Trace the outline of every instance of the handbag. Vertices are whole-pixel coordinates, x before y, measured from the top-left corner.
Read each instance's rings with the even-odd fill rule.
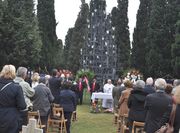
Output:
[[[173,133],[174,129],[173,125],[174,123],[175,116],[176,110],[176,105],[173,105],[173,108],[171,112],[170,118],[168,123],[165,124],[167,125],[164,125],[159,129],[154,133]]]

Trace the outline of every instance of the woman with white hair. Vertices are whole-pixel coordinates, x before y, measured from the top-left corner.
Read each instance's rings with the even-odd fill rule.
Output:
[[[26,105],[23,94],[22,89],[18,84],[14,83],[13,79],[14,79],[16,75],[15,71],[16,71],[15,67],[12,65],[5,65],[2,70],[0,74],[0,133],[18,133],[19,131],[19,120],[20,118],[19,114],[20,112],[18,111],[26,109]]]
[[[142,80],[137,80],[135,86],[131,92],[131,93],[128,99],[128,104],[129,112],[128,116],[129,128],[130,133],[132,132],[132,128],[133,122],[134,121],[144,122],[145,120],[146,110],[144,108],[145,99],[147,94],[143,90],[145,86],[145,82]]]
[[[161,78],[158,78],[155,82],[155,84],[156,92],[148,95],[146,98],[145,103],[145,108],[147,112],[145,122],[145,129],[146,133],[153,133],[158,130],[161,126],[165,125],[165,123],[167,123],[169,119],[172,107],[172,98],[168,95],[166,94],[164,90],[166,88],[166,84],[167,85],[165,80]]]

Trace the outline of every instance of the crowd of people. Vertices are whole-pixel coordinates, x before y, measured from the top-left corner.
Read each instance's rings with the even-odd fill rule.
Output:
[[[81,92],[80,92],[83,88],[79,88],[77,83],[75,84],[72,83],[72,80],[69,80],[71,75],[70,71],[60,73],[57,69],[53,69],[51,75],[46,75],[41,77],[39,73],[35,72],[32,75],[29,81],[27,78],[28,71],[26,67],[18,67],[17,72],[15,66],[11,65],[5,65],[2,70],[0,74],[0,118],[1,116],[0,123],[0,133],[19,133],[22,129],[22,125],[28,125],[28,111],[40,111],[40,117],[42,125],[46,125],[47,128],[48,115],[49,116],[51,112],[52,103],[60,104],[60,107],[63,107],[65,119],[67,119],[66,128],[68,133],[70,133],[70,129],[71,119],[72,112],[76,110],[77,100],[77,95],[79,98]],[[42,132],[46,132],[46,128],[42,130],[45,130]],[[82,104],[82,100],[80,100],[80,104]]]
[[[150,77],[145,82],[139,79],[136,81],[132,81],[128,79],[118,79],[116,85],[113,85],[111,80],[108,78],[106,85],[105,83],[102,90],[95,77],[91,83],[87,83],[87,77],[81,77],[76,81],[74,81],[70,72],[62,72],[55,69],[52,70],[51,75],[46,75],[41,77],[39,73],[35,72],[32,74],[31,81],[26,79],[27,77],[28,71],[26,67],[18,67],[17,72],[15,66],[11,65],[5,65],[2,70],[0,74],[0,132],[5,133],[17,133],[21,131],[22,125],[28,125],[28,111],[35,111],[39,110],[40,114],[41,121],[43,125],[47,125],[48,117],[51,112],[51,107],[52,103],[58,104],[63,107],[65,119],[67,119],[66,127],[67,129],[67,133],[70,133],[71,119],[72,114],[76,109],[77,104],[82,105],[83,103],[83,93],[85,88],[89,88],[90,96],[94,92],[98,92],[111,93],[113,98],[114,99],[103,99],[102,104],[103,109],[111,109],[120,116],[127,115],[128,117],[128,123],[129,131],[132,132],[132,126],[134,121],[144,122],[145,124],[144,129],[146,133],[153,133],[158,130],[161,126],[165,125],[169,120],[172,108],[176,107],[176,113],[174,123],[174,133],[178,133],[180,128],[180,80],[174,80],[174,84],[168,84],[165,79],[161,78],[154,80]],[[46,132],[46,129],[43,130]]]
[[[118,113],[120,117],[125,115],[128,116],[128,121],[126,126],[128,126],[129,130],[130,133],[132,132],[132,126],[134,121],[143,122],[145,123],[144,130],[147,133],[154,133],[163,126],[167,123],[168,123],[170,119],[170,115],[173,109],[175,108],[175,117],[173,126],[174,128],[174,132],[172,133],[179,133],[180,127],[180,80],[176,79],[172,84],[167,83],[165,79],[161,78],[159,78],[155,80],[152,80],[154,79],[150,77],[146,79],[146,83],[142,80],[138,80],[135,82],[133,82],[127,79],[123,81],[120,78],[117,82],[117,86],[114,87],[112,91],[112,95],[114,99],[114,113]],[[121,117],[118,118],[121,119]]]

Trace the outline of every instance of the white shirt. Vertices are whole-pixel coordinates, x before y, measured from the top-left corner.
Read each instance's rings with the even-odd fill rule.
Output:
[[[104,93],[112,93],[112,92],[114,85],[112,84],[106,83],[103,88]]]

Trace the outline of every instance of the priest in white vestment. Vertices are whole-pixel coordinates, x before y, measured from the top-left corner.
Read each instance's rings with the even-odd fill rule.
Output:
[[[112,94],[112,92],[114,85],[112,83],[111,79],[108,79],[106,84],[104,85],[103,89],[104,93],[108,93]],[[102,107],[104,108],[108,108],[109,109],[113,108],[113,100],[111,99],[103,99],[102,103]]]

